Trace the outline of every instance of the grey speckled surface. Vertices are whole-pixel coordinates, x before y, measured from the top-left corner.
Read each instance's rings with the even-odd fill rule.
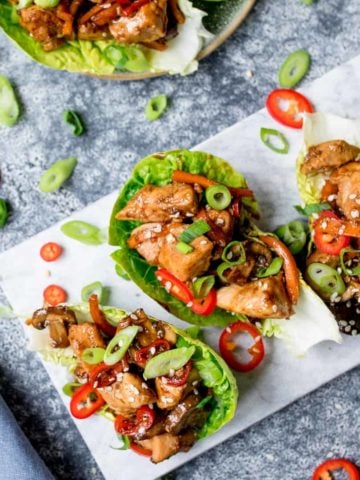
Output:
[[[306,81],[316,78],[359,53],[360,39],[358,32],[360,0],[320,0],[308,8],[298,0],[279,1],[259,0],[256,7],[243,25],[224,46],[201,64],[197,74],[185,78],[167,77],[132,83],[116,83],[47,70],[30,62],[4,38],[0,37],[0,73],[7,75],[16,85],[24,105],[24,115],[16,128],[0,130],[0,162],[1,174],[0,195],[9,199],[13,208],[11,221],[0,234],[0,249],[5,250],[116,188],[122,183],[137,159],[152,151],[177,147],[190,147],[262,107],[266,93],[276,85],[276,72],[286,54],[298,48],[307,48],[312,55],[313,65]],[[360,464],[360,422],[358,413],[360,398],[360,369],[357,368],[176,471],[177,480],[191,479],[292,480],[309,479],[314,466],[328,456],[347,456]],[[35,356],[25,351],[21,328],[16,322],[1,319],[0,390],[25,432],[56,477],[60,479],[93,480],[101,479],[101,475],[74,427],[70,418]],[[72,180],[56,194],[44,195],[38,192],[36,186],[41,170],[55,160],[70,155],[79,156],[79,166]],[[149,125],[144,118],[143,109],[147,99],[158,93],[165,93],[171,97],[171,108],[160,121]],[[81,139],[73,138],[61,120],[61,113],[67,107],[82,113],[89,130]],[[245,72],[250,69],[255,75],[248,79]]]

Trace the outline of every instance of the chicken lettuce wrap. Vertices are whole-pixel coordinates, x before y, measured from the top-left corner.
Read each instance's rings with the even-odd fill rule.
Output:
[[[51,68],[101,75],[110,75],[119,71],[136,72],[164,72],[186,74],[193,72],[197,67],[196,57],[212,36],[203,26],[202,20],[206,13],[194,7],[189,0],[33,0],[0,0],[0,27],[18,46],[35,60]]]
[[[226,364],[209,346],[185,332],[167,323],[147,316],[143,310],[139,309],[130,314],[112,307],[99,307],[97,295],[90,295],[89,304],[69,306],[62,305],[45,307],[35,311],[28,323],[29,348],[42,354],[45,360],[60,362],[68,366],[73,380],[64,386],[64,392],[71,395],[70,408],[71,414],[78,419],[86,419],[97,411],[114,422],[115,431],[121,438],[125,448],[130,448],[139,454],[149,456],[154,463],[158,463],[181,451],[188,451],[196,441],[211,435],[232,419],[236,409],[238,392],[235,378]]]
[[[304,145],[297,162],[297,174],[299,191],[305,206],[304,213],[308,215],[312,233],[306,264],[306,280],[328,305],[335,316],[342,332],[353,335],[360,334],[360,156],[360,120],[352,120],[320,113],[305,116],[304,125]]]
[[[113,255],[114,260],[141,289],[176,316],[190,323],[205,326],[225,326],[239,318],[266,325],[266,334],[276,334],[287,340],[296,353],[303,353],[313,344],[327,338],[339,340],[337,326],[324,304],[311,290],[302,284],[294,258],[286,246],[273,235],[262,232],[253,224],[259,213],[255,198],[244,177],[223,160],[208,153],[179,150],[152,155],[139,162],[134,169],[131,177],[121,190],[113,210],[110,226],[110,244],[120,247]],[[307,318],[316,304],[317,314]]]

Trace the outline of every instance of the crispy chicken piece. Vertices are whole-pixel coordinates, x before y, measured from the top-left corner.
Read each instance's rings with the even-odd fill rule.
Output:
[[[182,219],[185,217],[195,215],[198,207],[198,200],[195,192],[191,185],[175,183],[160,187],[152,185],[146,185],[138,191],[122,210],[117,213],[116,218],[119,220],[137,220],[143,222],[168,222],[174,219]]]
[[[103,338],[100,333],[98,327],[93,323],[85,322],[85,323],[73,325],[70,326],[68,336],[70,344],[76,356],[80,359],[83,352],[86,348],[96,348],[94,347],[107,348]]]
[[[43,9],[37,6],[32,6],[20,10],[20,23],[22,27],[26,29],[35,40],[41,42],[45,51],[50,51],[60,46],[63,42],[63,22],[56,16],[56,9]]]
[[[162,377],[156,377],[155,381],[155,385],[156,391],[158,397],[157,404],[160,409],[171,409],[178,404],[181,399],[183,395],[187,385],[185,384],[181,386],[173,386],[166,383],[166,378]]]
[[[110,24],[110,32],[119,43],[146,43],[155,41],[164,38],[166,34],[168,17],[167,16],[167,0],[152,0],[143,6],[131,17],[122,16],[117,20]]]
[[[139,254],[143,256],[150,265],[157,265],[161,247],[165,240],[165,235],[161,235],[165,228],[165,226],[161,223],[147,223],[134,229],[131,234],[128,240],[128,244],[130,248],[135,248]]]
[[[228,236],[232,236],[233,229],[234,225],[234,219],[231,215],[228,210],[217,210],[209,208],[206,208],[206,212],[209,219]]]
[[[193,395],[189,395],[170,412],[165,421],[165,428],[167,432],[177,435],[181,432],[190,428],[194,429],[199,428],[204,424],[208,415],[210,413],[202,408],[196,408],[200,400],[199,396]]]
[[[164,434],[155,436],[150,439],[139,441],[137,443],[144,448],[152,451],[151,461],[154,463],[158,463],[164,460],[181,451],[188,451],[196,441],[196,436],[193,432],[189,431],[182,435],[176,436],[169,433],[164,433]]]
[[[360,220],[360,162],[351,162],[341,167],[334,171],[330,178],[330,181],[337,186],[338,190],[336,201],[338,206],[349,220]]]
[[[326,264],[332,267],[332,268],[336,268],[338,266],[339,262],[339,256],[337,255],[332,255],[325,253],[322,252],[318,250],[316,250],[310,254],[306,261],[306,264],[309,265],[313,263],[321,263]]]
[[[291,315],[292,311],[291,303],[287,296],[285,288],[282,274],[269,277],[251,282],[241,286],[234,284],[220,288],[217,293],[217,306],[231,312],[240,313],[256,318],[287,318]]]
[[[118,414],[120,414],[126,417],[131,417],[140,406],[153,403],[156,401],[156,397],[154,393],[138,375],[130,373],[124,373],[118,375],[120,378],[110,386],[97,389],[107,404]]]
[[[306,175],[307,174],[321,172],[338,167],[354,160],[360,153],[360,149],[357,147],[349,144],[343,140],[334,140],[315,145],[310,147],[307,154],[304,162],[301,167],[301,172]]]

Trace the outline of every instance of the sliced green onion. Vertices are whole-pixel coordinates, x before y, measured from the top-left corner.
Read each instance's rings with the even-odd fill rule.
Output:
[[[286,88],[293,88],[299,83],[309,70],[310,66],[311,58],[308,52],[304,50],[297,50],[289,55],[285,60],[280,68],[279,73],[279,83],[281,87]]]
[[[227,269],[232,268],[232,265],[227,262],[223,262],[217,267],[217,271],[216,272],[218,276],[222,282],[227,283],[228,281],[224,275],[224,273]]]
[[[60,0],[34,0],[34,3],[41,8],[47,9],[45,8],[53,8],[57,6],[59,4]]]
[[[180,253],[185,254],[191,253],[194,250],[193,247],[184,242],[178,242],[176,246],[176,248]]]
[[[87,303],[90,296],[94,294],[96,294],[98,298],[98,300],[100,304],[104,304],[104,288],[101,282],[97,281],[83,287],[81,291],[81,298],[83,302]]]
[[[99,245],[103,243],[103,240],[101,234],[101,230],[97,227],[93,225],[86,222],[75,220],[67,222],[61,226],[62,233],[71,238],[85,244],[90,245]]]
[[[156,120],[163,115],[167,107],[168,103],[167,97],[164,95],[161,95],[154,97],[149,100],[145,108],[145,113],[146,117],[149,121],[153,121]]]
[[[122,446],[121,447],[117,447],[109,446],[114,450],[128,450],[130,447],[130,440],[128,436],[119,434],[117,432],[117,438],[122,442]]]
[[[195,279],[197,280],[192,284],[192,288],[195,298],[205,298],[214,286],[215,284],[215,276],[213,275],[208,275],[210,276],[206,276]]]
[[[0,228],[4,227],[7,222],[9,215],[9,213],[7,203],[3,198],[0,198]]]
[[[277,228],[274,233],[287,245],[290,250],[292,254],[296,255],[303,249],[306,243],[307,236],[307,232],[306,227],[301,221],[296,220],[288,223]]]
[[[353,253],[357,254],[357,255],[360,260],[360,250],[356,250],[349,248],[345,248],[341,250],[340,255],[340,263],[342,270],[346,276],[355,276],[360,275],[360,265],[358,265],[353,268],[349,268],[346,266],[346,262],[344,256],[348,253]]]
[[[79,114],[74,111],[70,110],[67,110],[63,112],[63,118],[66,123],[70,125],[72,131],[75,136],[79,136],[83,134],[85,129],[83,123]]]
[[[157,355],[153,357],[147,362],[143,375],[145,379],[150,379],[169,374],[171,370],[177,370],[183,367],[190,359],[195,352],[195,346],[188,347],[190,348],[182,347],[166,351]]]
[[[333,299],[333,295],[339,296],[343,294],[346,288],[343,280],[337,270],[325,264],[316,262],[309,265],[306,270],[306,277],[311,287],[318,293],[323,297],[329,299]]]
[[[125,328],[115,335],[108,345],[105,352],[104,359],[105,364],[112,365],[116,363],[122,359],[136,336],[139,329],[139,326],[130,326]]]
[[[214,185],[207,188],[205,192],[205,195],[207,202],[211,208],[218,210],[224,210],[230,205],[232,198],[231,194],[229,190],[226,186],[222,185]]]
[[[289,149],[289,144],[287,140],[283,134],[279,131],[275,129],[271,129],[262,127],[260,130],[260,137],[263,143],[269,148],[279,154],[284,154],[288,153]],[[275,144],[274,141],[277,141],[278,145]]]
[[[118,275],[125,280],[130,280],[130,278],[126,271],[125,270],[120,264],[116,264],[115,266],[115,270]]]
[[[246,253],[244,247],[242,243],[238,241],[233,241],[227,244],[222,253],[221,257],[223,261],[231,265],[231,266],[235,265],[239,265],[245,263],[246,259]]]
[[[195,239],[200,236],[210,231],[211,229],[207,222],[203,220],[198,220],[192,224],[185,230],[183,231],[179,237],[180,242],[189,243],[190,243]]]
[[[275,275],[281,270],[283,263],[283,259],[279,257],[275,257],[271,262],[270,265],[266,268],[260,268],[256,273],[256,277],[261,278],[263,278]]]
[[[85,362],[89,364],[98,364],[102,362],[104,360],[105,350],[104,348],[96,347],[92,348],[86,348],[83,352],[81,356],[81,359]]]
[[[77,382],[70,382],[66,384],[65,384],[62,389],[63,393],[68,396],[71,397],[78,388],[81,387],[81,383]]]
[[[20,114],[20,109],[19,104],[12,86],[8,79],[4,76],[0,75],[0,124],[5,125],[3,126],[11,127],[16,124]]]
[[[210,402],[214,397],[211,395],[204,397],[196,406],[195,409],[200,409],[202,408]]]
[[[314,215],[312,214],[317,214],[325,210],[332,210],[332,208],[330,204],[325,202],[321,203],[316,203],[305,205],[306,206],[302,207],[299,205],[295,205],[294,207],[296,211],[302,215],[309,216]]]
[[[77,158],[71,157],[66,159],[57,161],[50,167],[44,171],[40,179],[39,186],[40,190],[45,193],[53,192],[59,189],[62,185],[72,174],[77,164]]]

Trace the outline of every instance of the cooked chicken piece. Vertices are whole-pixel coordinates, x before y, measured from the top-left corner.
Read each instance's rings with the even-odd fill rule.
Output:
[[[150,439],[139,441],[137,443],[144,448],[152,451],[151,461],[154,463],[158,463],[164,460],[181,451],[188,451],[196,441],[196,435],[190,431],[183,434],[184,435],[177,436],[167,433],[160,435],[155,436]]]
[[[119,379],[108,387],[98,388],[97,390],[101,395],[110,408],[114,410],[118,414],[124,415],[126,417],[132,416],[140,406],[153,403],[156,401],[156,397],[154,393],[141,378],[140,376],[130,373],[118,374]]]
[[[167,30],[167,23],[168,19],[167,14],[167,0],[153,0],[143,6],[131,17],[122,16],[111,24],[110,25],[110,32],[119,43],[146,43],[155,41],[165,37]]]
[[[156,391],[158,397],[157,404],[160,409],[171,409],[178,404],[182,397],[186,388],[186,384],[181,386],[173,386],[166,383],[166,378],[162,377],[156,377],[155,381],[155,385]]]
[[[133,230],[128,240],[129,247],[137,250],[140,255],[144,257],[149,264],[154,265],[158,265],[158,259],[161,247],[165,240],[165,234],[162,233],[166,227],[160,223],[146,223]]]
[[[182,281],[187,281],[202,274],[207,271],[210,265],[211,257],[211,253],[213,248],[213,244],[206,236],[200,236],[193,240],[190,244],[193,248],[192,252],[185,254],[181,253],[176,247],[178,242],[176,241],[180,235],[187,227],[186,225],[179,225],[179,227],[172,229],[170,234],[166,235],[166,240],[161,248],[158,261],[160,266],[170,272],[176,277]]]
[[[96,25],[90,21],[85,24],[79,25],[77,35],[78,39],[92,41],[102,39],[100,40],[104,40],[112,38],[109,31],[108,26],[102,26]]]
[[[292,312],[291,304],[287,296],[283,280],[282,274],[269,277],[263,279],[248,283],[243,286],[239,286],[234,284],[220,288],[217,293],[217,306],[231,312],[244,314],[254,318],[288,318]]]
[[[301,167],[301,173],[306,174],[315,173],[324,171],[338,167],[354,160],[360,153],[360,149],[357,147],[349,144],[343,140],[335,140],[326,142],[310,147],[307,154],[304,162]]]
[[[60,46],[63,42],[63,23],[56,15],[56,9],[43,9],[37,6],[32,6],[20,10],[20,25],[27,30],[34,39],[42,43],[45,51],[50,51]]]
[[[70,326],[68,338],[71,346],[76,356],[80,359],[84,350],[88,348],[96,348],[94,347],[107,348],[103,338],[100,333],[98,327],[93,323],[86,322],[84,323]]]
[[[360,221],[360,162],[352,162],[341,167],[334,171],[330,178],[330,181],[337,186],[338,190],[336,201],[338,206],[349,220]]]
[[[165,428],[167,432],[177,435],[182,431],[186,430],[189,428],[196,429],[201,427],[205,422],[209,414],[209,412],[202,408],[197,409],[196,407],[200,400],[199,396],[193,395],[189,395],[185,400],[180,403],[170,412],[165,421]]]
[[[161,321],[158,321],[156,325],[157,337],[159,338],[163,338],[168,341],[171,345],[175,345],[177,340],[177,336],[176,332],[172,329],[170,325]]]
[[[156,420],[155,422],[150,429],[144,431],[144,429],[140,429],[134,436],[132,436],[133,439],[140,440],[151,439],[152,437],[166,433],[165,426],[165,420],[167,413],[168,412],[157,412],[156,415]]]
[[[246,261],[242,264],[234,266],[226,270],[223,275],[229,283],[231,283],[239,285],[243,285],[247,283],[256,263],[254,257],[250,256],[247,256]]]
[[[267,246],[262,244],[258,242],[253,241],[246,245],[246,252],[250,251],[250,253],[255,255],[256,257],[256,265],[259,267],[263,267],[267,266],[271,263],[272,259],[272,255],[271,251]]]
[[[221,211],[209,208],[206,209],[208,218],[218,227],[226,234],[231,237],[232,235],[234,224],[234,219],[231,215],[228,210],[221,210]]]
[[[139,331],[136,337],[136,340],[140,347],[144,347],[155,341],[158,337],[157,335],[157,331],[153,323],[146,314],[143,309],[140,308],[135,311],[122,320],[119,324],[117,328],[116,333],[118,333],[124,328],[130,325],[136,325],[140,327]]]
[[[338,266],[339,262],[339,256],[335,255],[332,255],[324,253],[318,250],[315,250],[314,252],[310,254],[306,261],[306,264],[309,265],[313,263],[321,263],[326,264],[332,267],[332,268],[336,268]]]
[[[177,219],[194,216],[197,210],[198,204],[197,196],[191,185],[176,183],[163,186],[146,185],[139,191],[134,196],[122,210],[117,213],[116,218],[119,220],[137,220],[143,222],[168,222]]]

